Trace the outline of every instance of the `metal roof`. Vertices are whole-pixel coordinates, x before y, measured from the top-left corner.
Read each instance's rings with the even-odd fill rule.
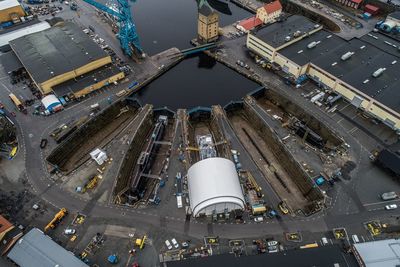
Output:
[[[42,83],[54,77],[79,68],[96,60],[107,57],[107,54],[75,24],[71,22],[64,22],[43,31],[21,37],[10,42],[10,45],[26,69],[37,83]]]
[[[17,27],[11,27],[6,31],[0,31],[0,47],[6,45],[8,45],[10,41],[14,40],[23,36],[42,31],[50,28],[49,22],[33,20],[32,21],[22,24],[18,24],[21,26]]]
[[[238,176],[233,162],[227,159],[214,157],[202,160],[191,166],[188,171],[188,184],[190,203],[192,211],[195,216],[203,210],[210,206],[227,203],[230,203],[238,208],[244,209],[244,203],[245,203]]]
[[[52,239],[37,228],[34,228],[21,238],[17,242],[8,254],[8,258],[10,259],[21,267],[87,267],[89,266],[76,257],[70,252],[66,250],[55,242]]]
[[[394,239],[388,239],[384,240],[353,244],[353,247],[355,251],[359,256],[366,267],[391,267],[400,265],[400,240]]]
[[[400,58],[381,49],[381,45],[376,46],[361,39],[353,39],[349,41],[344,40],[337,36],[326,31],[322,30],[283,49],[279,53],[301,66],[305,65],[309,62],[353,87],[395,111],[400,113],[400,97],[398,73],[400,73]],[[377,77],[373,77],[373,73],[380,68],[387,68]],[[342,56],[349,52],[355,53],[346,60],[342,60]],[[313,42],[320,42],[311,48],[307,47]]]
[[[0,10],[3,10],[17,6],[20,6],[20,3],[16,0],[1,0],[0,3]]]
[[[285,38],[289,35],[293,40],[293,35],[296,31],[300,31],[302,36],[303,35],[315,29],[315,23],[302,16],[296,15],[292,15],[284,21],[271,24],[258,30],[253,33],[257,38],[263,41],[273,47],[277,48],[286,43]]]

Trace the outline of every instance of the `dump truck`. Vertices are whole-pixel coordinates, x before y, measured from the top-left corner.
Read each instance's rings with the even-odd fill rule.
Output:
[[[49,230],[50,229],[54,229],[58,224],[68,213],[66,209],[64,208],[62,208],[54,217],[45,227],[44,230],[45,232]]]
[[[342,227],[338,228],[334,228],[333,230],[333,234],[336,240],[337,239],[346,239],[348,238],[346,229]]]

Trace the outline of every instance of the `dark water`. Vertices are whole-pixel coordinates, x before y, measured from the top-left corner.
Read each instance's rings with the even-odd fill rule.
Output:
[[[232,100],[239,100],[247,93],[259,87],[259,85],[247,79],[221,64],[203,54],[186,59],[162,76],[146,87],[141,89],[135,96],[143,103],[152,103],[156,108],[166,106],[173,110],[180,108],[189,108],[197,106],[210,106],[216,104],[224,105]],[[197,3],[193,0],[139,0],[133,5],[133,14],[143,49],[147,54],[152,55],[171,47],[177,47],[182,49],[191,47],[190,40],[197,36]],[[225,9],[225,14],[220,13],[220,26],[224,26],[252,15],[232,3],[228,3],[231,15]]]
[[[210,106],[216,104],[224,105],[228,103],[232,100],[239,100],[247,93],[260,86],[256,83],[247,79],[209,57],[203,54],[185,60],[149,85],[141,89],[135,96],[143,103],[150,103],[157,107],[162,107],[166,106],[173,110],[180,108],[189,108],[197,106]]]
[[[172,47],[176,47],[182,49],[191,47],[190,40],[196,37],[197,33],[197,4],[195,0],[139,0],[131,4],[133,10],[132,14],[134,19],[143,49],[147,54],[152,55]],[[227,2],[233,15],[227,15],[219,12],[220,22],[220,27],[225,26],[242,19],[251,16],[249,12],[240,8],[232,3]],[[216,2],[216,0],[209,0]]]

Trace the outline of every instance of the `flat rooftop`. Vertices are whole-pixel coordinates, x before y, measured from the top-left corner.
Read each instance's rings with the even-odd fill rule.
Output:
[[[285,43],[285,37],[290,36],[293,40],[293,35],[296,31],[300,31],[302,35],[311,31],[315,29],[315,23],[303,16],[296,15],[292,15],[285,20],[281,22],[277,22],[269,25],[258,30],[253,33],[256,37],[265,42],[276,49]]]
[[[397,76],[400,72],[400,58],[381,49],[382,44],[376,46],[361,39],[353,39],[349,41],[344,40],[339,37],[324,30],[315,33],[308,38],[303,39],[281,50],[281,54],[299,65],[304,65],[310,62],[334,76],[338,78],[362,92],[370,97],[375,99],[395,111],[400,113],[400,81]],[[380,68],[387,68],[380,76],[375,78],[372,74]],[[348,52],[353,52],[354,54],[346,60],[342,60],[341,57]],[[313,48],[307,48],[313,42],[319,42]]]
[[[81,76],[76,78],[57,85],[52,88],[54,93],[59,97],[75,93],[81,90],[98,82],[102,81],[111,77],[121,72],[116,66],[112,65],[107,65],[87,73]]]
[[[400,262],[400,241],[396,239],[388,239],[384,240],[376,241],[371,242],[359,243],[352,245],[357,254],[360,256],[366,267],[388,267],[399,266]]]
[[[75,24],[71,22],[65,22],[46,30],[21,37],[10,42],[10,46],[26,69],[37,83],[42,83],[54,77],[79,68],[91,62],[109,56],[92,40]]]
[[[388,53],[400,58],[400,41],[380,32],[373,32],[373,31],[367,34],[366,34],[360,38],[362,40],[383,50]]]
[[[281,252],[269,254],[268,253],[264,254],[236,257],[231,254],[218,255],[201,258],[167,262],[167,267],[201,267],[205,266],[209,267],[232,266],[271,267],[281,267],[285,266],[308,267],[312,266],[325,267],[334,267],[336,263],[341,267],[357,267],[358,265],[355,260],[347,255],[343,254],[341,250],[338,246],[334,245],[335,246],[326,246],[318,248],[306,249],[289,250]]]

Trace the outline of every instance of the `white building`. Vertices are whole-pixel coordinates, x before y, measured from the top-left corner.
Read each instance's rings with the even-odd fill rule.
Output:
[[[385,240],[373,241],[369,242],[353,244],[352,249],[358,263],[362,267],[392,267],[400,265],[400,241],[397,239],[387,239]]]
[[[243,210],[245,206],[245,201],[237,173],[233,162],[227,159],[214,157],[202,160],[196,163],[190,167],[187,176],[191,211],[193,216],[196,217],[203,215],[209,216],[213,214],[217,214],[234,211],[235,210]]]
[[[90,155],[93,160],[95,160],[98,165],[103,165],[108,159],[108,157],[105,151],[98,148],[97,148],[91,152]]]

